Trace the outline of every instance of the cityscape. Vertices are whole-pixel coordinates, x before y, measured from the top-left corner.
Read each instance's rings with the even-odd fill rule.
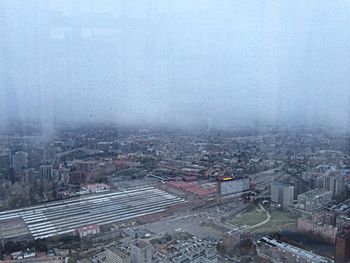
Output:
[[[256,130],[206,131],[125,128],[108,125],[78,127],[67,129],[62,127],[52,140],[43,142],[40,134],[16,135],[1,135],[1,170],[0,235],[2,247],[2,259],[6,261],[27,260],[32,262],[167,262],[348,262],[350,249],[350,160],[348,144],[349,136],[325,129],[315,132],[305,129],[291,129],[264,127]]]
[[[350,33],[350,1],[316,0],[74,0],[0,0],[0,263],[261,263],[350,263]]]

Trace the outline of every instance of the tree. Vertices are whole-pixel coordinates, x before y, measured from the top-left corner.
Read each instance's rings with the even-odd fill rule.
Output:
[[[222,243],[217,243],[216,248],[219,254],[223,255],[225,251],[224,252],[224,247]]]
[[[7,254],[14,253],[12,252],[18,251],[22,249],[21,245],[17,242],[11,241],[7,241],[4,246],[4,252]]]
[[[76,263],[77,261],[77,259],[71,256],[68,258],[68,263]]]
[[[166,238],[167,243],[168,242],[172,240],[172,236],[171,235],[167,235]]]

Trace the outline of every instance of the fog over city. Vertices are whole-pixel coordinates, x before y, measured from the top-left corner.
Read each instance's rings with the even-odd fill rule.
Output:
[[[257,124],[301,123],[309,125],[332,125],[347,127],[349,119],[350,63],[350,1],[334,1],[298,0],[293,1],[199,0],[137,0],[133,1],[115,0],[33,0],[29,1],[11,0],[0,0],[0,126],[4,127],[12,120],[33,120],[49,126],[59,122],[103,122],[153,124],[224,126]]]
[[[350,0],[0,0],[0,263],[231,263],[247,262],[350,263]]]

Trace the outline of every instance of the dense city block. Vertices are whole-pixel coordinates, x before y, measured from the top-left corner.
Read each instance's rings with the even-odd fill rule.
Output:
[[[296,257],[301,262],[348,262],[350,250],[350,161],[348,145],[348,135],[331,130],[320,130],[267,127],[245,130],[201,130],[122,127],[111,125],[93,125],[68,128],[57,128],[57,132],[50,138],[44,138],[34,130],[27,134],[15,133],[0,136],[0,224],[1,258],[6,261],[43,262],[178,262],[295,262]]]

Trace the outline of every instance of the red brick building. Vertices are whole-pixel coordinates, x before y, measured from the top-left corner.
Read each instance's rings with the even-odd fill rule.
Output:
[[[350,233],[343,233],[338,236],[336,242],[336,250],[335,255],[336,263],[346,263],[350,262]]]

